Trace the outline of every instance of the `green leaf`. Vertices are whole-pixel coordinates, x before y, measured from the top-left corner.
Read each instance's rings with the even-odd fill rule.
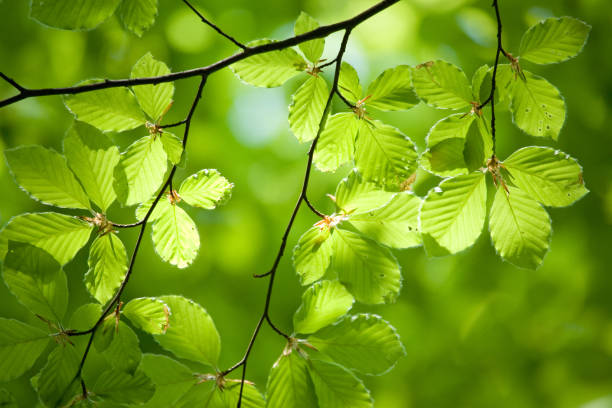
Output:
[[[68,208],[90,209],[90,205],[87,196],[69,168],[64,157],[55,151],[39,146],[23,146],[13,149],[5,150],[5,156],[9,167],[18,184],[25,191],[33,198],[39,200],[45,204]]]
[[[158,189],[162,183],[167,167],[167,157],[160,137],[146,136],[131,144],[121,156],[121,160],[114,173],[115,179],[114,188],[120,202],[128,206],[143,202],[151,197]]]
[[[327,355],[337,363],[345,367],[357,370],[365,374],[379,375],[389,371],[401,357],[405,356],[406,352],[394,327],[377,315],[361,314],[360,315],[348,316],[335,324],[325,328],[308,338],[308,342],[321,352]]]
[[[171,105],[174,92],[174,85],[171,81],[154,85],[141,85],[132,87],[134,93],[143,111],[151,118],[153,122],[157,122]],[[154,59],[151,53],[149,52],[136,62],[132,69],[130,77],[133,79],[136,78],[155,77],[170,74],[171,71],[165,63]],[[144,0],[129,0],[127,2],[140,2]]]
[[[168,327],[171,312],[167,305],[160,299],[150,297],[146,298],[138,298],[130,300],[125,306],[122,311],[123,315],[127,317],[135,326],[151,334],[161,334],[165,333]]]
[[[31,2],[30,17],[42,24],[57,28],[72,30],[86,30],[93,29],[112,15],[119,4],[120,0],[36,0]]]
[[[229,200],[234,186],[215,169],[203,169],[185,179],[179,189],[179,195],[184,201],[193,206],[210,210],[214,209],[218,206],[223,204]]]
[[[0,382],[5,382],[17,378],[32,367],[49,342],[49,336],[46,332],[16,320],[0,318]]]
[[[425,198],[422,206],[420,215],[424,246],[430,256],[439,256],[456,253],[465,249],[472,245],[481,234],[486,214],[486,185],[485,176],[481,171],[441,181],[439,186],[431,190]]]
[[[196,257],[200,245],[200,241],[196,225],[186,212],[176,204],[172,204],[166,207],[163,207],[163,211],[156,220],[152,229],[152,237],[156,252],[165,261],[179,268],[185,268],[191,264]]]
[[[380,246],[376,243],[353,232],[340,229],[334,229],[334,255],[332,259],[332,268],[337,274],[340,281],[345,285],[358,301],[369,304],[391,303],[395,301],[401,287],[401,279],[400,268],[393,254],[386,248]]]
[[[171,203],[170,199],[167,195],[163,195],[158,202],[150,216],[148,220],[150,222],[154,221],[160,217],[161,215],[170,210]],[[150,209],[156,197],[151,197],[150,199],[144,202],[138,206],[135,212],[136,219],[140,221],[143,220],[147,213]]]
[[[364,213],[384,205],[389,202],[395,193],[382,190],[375,184],[364,180],[357,170],[353,170],[349,175],[340,182],[336,190],[335,196],[336,206],[346,214],[355,213]]]
[[[297,408],[308,408],[317,407],[317,403],[313,384],[308,371],[308,363],[297,351],[291,350],[288,352],[284,352],[281,356],[274,364],[269,374],[267,389],[267,408],[284,408],[288,407]]]
[[[64,315],[68,304],[68,291],[66,277],[59,264],[53,257],[44,251],[28,244],[9,242],[9,250],[3,265],[3,278],[10,290],[28,310],[49,320],[60,321]]]
[[[474,101],[481,103],[485,101],[490,94],[491,86],[491,78],[492,74],[491,69],[488,65],[485,64],[477,69],[472,78],[472,96]]]
[[[492,137],[489,119],[483,115],[476,117],[474,122],[467,132],[463,149],[463,158],[468,171],[469,172],[475,171],[484,168],[488,159],[493,155],[492,144]]]
[[[140,369],[152,380],[155,385],[155,395],[143,406],[149,408],[165,408],[169,407],[192,387],[198,380],[197,378],[188,367],[164,355],[143,354],[141,362]]]
[[[588,191],[584,185],[582,173],[582,168],[575,159],[564,153],[547,147],[537,147],[533,146],[519,149],[502,163],[511,175],[510,181],[533,199],[547,206],[563,207],[572,204],[584,196]]]
[[[235,75],[244,82],[251,85],[262,87],[276,87],[281,85],[291,78],[304,71],[306,67],[306,63],[302,57],[294,50],[290,48],[268,52],[252,56],[236,63],[230,66]],[[264,39],[262,40],[257,40],[247,44],[247,46],[252,47],[273,43],[274,41]]]
[[[223,401],[222,405],[215,405],[214,402],[209,405],[210,408],[233,408],[238,406],[238,402],[240,390],[240,383],[236,382],[227,384],[223,390],[215,389],[215,393],[219,396],[221,401]],[[266,402],[261,394],[253,384],[245,383],[242,396],[241,407],[248,408],[266,408]]]
[[[64,406],[80,389],[80,385],[76,376],[78,369],[81,356],[74,346],[67,344],[63,344],[55,347],[50,353],[46,364],[40,372],[37,382],[38,393],[41,401],[48,407]]]
[[[354,302],[354,298],[340,282],[327,280],[316,283],[306,290],[302,296],[302,303],[294,315],[293,322],[295,332],[308,334],[313,333],[326,326],[333,323],[350,310]]]
[[[173,165],[179,165],[183,157],[184,150],[181,139],[180,139],[175,135],[171,133],[164,130],[164,132],[159,135],[161,139],[164,150],[168,158]]]
[[[84,278],[85,285],[90,294],[98,301],[103,304],[111,299],[122,282],[127,271],[127,256],[125,247],[121,239],[111,232],[97,237],[91,245],[88,262],[89,269]]]
[[[5,389],[0,389],[0,407],[7,408],[19,408],[15,399],[11,393]]]
[[[412,88],[411,73],[411,68],[406,65],[400,65],[396,67],[388,69],[382,73],[370,84],[366,93],[370,97],[367,101],[367,106],[386,111],[406,110],[414,106],[419,102]]]
[[[146,121],[133,93],[128,88],[122,87],[118,87],[64,96],[64,102],[67,108],[75,115],[78,120],[88,123],[103,131],[123,131],[133,129],[139,126],[144,125]],[[103,81],[94,79],[82,82],[76,85],[86,85]]]
[[[1,236],[3,240],[28,243],[44,250],[51,255],[62,265],[70,261],[76,254],[88,241],[93,226],[89,223],[74,217],[56,213],[47,212],[45,213],[27,213],[13,217],[2,231]]]
[[[139,37],[154,24],[157,13],[157,0],[123,0],[118,8],[117,13],[124,27],[134,33]]]
[[[519,53],[521,60],[527,60],[537,64],[549,64],[562,62],[574,57],[581,52],[586,42],[592,26],[572,17],[562,17],[560,18],[549,18],[531,27],[526,31],[521,40],[520,49]]]
[[[325,38],[319,38],[313,40],[307,41],[299,44],[299,48],[303,53],[305,57],[313,63],[317,63],[322,56],[325,44]],[[294,30],[295,36],[300,35],[308,32],[314,30],[319,27],[318,22],[309,15],[302,11],[299,16],[295,24]]]
[[[461,69],[452,64],[441,60],[431,61],[418,65],[413,69],[412,76],[412,81],[416,94],[426,103],[436,108],[459,109],[469,106],[472,99],[471,87],[465,74]]]
[[[346,62],[342,62],[339,76],[338,89],[341,94],[348,100],[352,103],[359,101],[363,92],[360,84],[358,75],[355,69],[351,65]]]
[[[112,341],[108,347],[104,351],[104,356],[109,363],[117,370],[133,374],[136,370],[140,362],[142,355],[139,345],[139,341],[137,336],[131,328],[125,323],[120,321],[113,336]],[[113,319],[110,322],[115,326]]]
[[[105,400],[121,404],[142,404],[150,399],[153,395],[155,391],[155,387],[152,381],[140,370],[136,371],[134,375],[124,372],[116,370],[108,370],[103,372],[98,378],[92,389],[94,393]]]
[[[304,233],[300,238],[293,252],[293,263],[302,285],[307,285],[312,283],[323,277],[330,263],[332,252],[332,242],[329,238],[330,234],[329,228],[320,228],[316,225]]]
[[[535,269],[541,264],[548,250],[551,236],[551,223],[548,213],[534,200],[517,188],[510,186],[508,195],[502,187],[498,188],[490,211],[489,228],[494,246],[503,259],[519,267]]]
[[[371,123],[361,120],[355,148],[355,163],[358,170],[366,180],[370,180],[378,184],[395,188],[400,185],[416,171],[418,157],[414,143],[397,129],[377,121]]]
[[[353,159],[354,155],[354,145],[357,134],[359,122],[355,114],[351,112],[346,112],[333,115],[328,118],[324,129],[320,136],[314,152],[313,161],[316,167],[321,171],[327,172],[336,170],[337,168]]]
[[[220,352],[221,343],[219,335],[212,319],[204,308],[192,301],[180,296],[162,296],[161,300],[166,303],[172,312],[169,322],[169,326],[165,334],[154,336],[159,344],[179,357],[200,362],[216,368]]]
[[[388,246],[395,248],[407,248],[421,245],[422,241],[418,230],[419,220],[419,210],[422,202],[421,198],[410,192],[397,193],[385,206],[367,212],[350,216],[349,221],[358,231],[369,238]]]
[[[292,97],[292,102],[289,108],[289,120],[290,128],[293,133],[300,142],[307,142],[312,140],[316,137],[329,93],[326,81],[321,75],[310,76],[298,89]]]
[[[93,343],[95,347],[98,352],[104,352],[110,345],[113,341],[115,334],[117,326],[116,321],[114,314],[112,314],[105,317],[99,328],[95,331]]]
[[[346,369],[336,364],[317,360],[311,360],[309,367],[310,374],[313,382],[320,408],[373,408],[373,401],[369,392],[361,381],[352,373]]]
[[[119,149],[113,145],[109,138],[94,128],[81,122],[75,121],[65,136],[63,144],[63,150],[69,165],[80,181],[92,202],[96,204],[104,213],[114,201],[116,195],[112,185],[114,168],[119,163],[120,157]]]

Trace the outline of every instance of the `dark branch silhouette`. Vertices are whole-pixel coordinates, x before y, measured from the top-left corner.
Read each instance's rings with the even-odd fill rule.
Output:
[[[216,25],[209,20],[204,17],[190,2],[186,0],[182,1],[200,18],[202,22],[206,24],[212,28],[221,35],[230,41],[243,50],[248,48],[247,46],[239,42],[231,36],[226,33],[222,30]]]

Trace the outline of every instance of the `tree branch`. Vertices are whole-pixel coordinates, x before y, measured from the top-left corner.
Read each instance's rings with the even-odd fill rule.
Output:
[[[0,72],[0,77],[20,92],[24,90],[25,89],[12,79],[4,74],[5,73]]]
[[[248,48],[247,46],[239,42],[229,35],[223,31],[216,25],[204,17],[194,6],[190,4],[188,0],[182,0],[201,20],[204,23],[211,27],[221,35],[233,43],[240,48],[244,50]]]

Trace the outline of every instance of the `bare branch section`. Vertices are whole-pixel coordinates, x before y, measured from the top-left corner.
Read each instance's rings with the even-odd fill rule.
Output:
[[[239,42],[231,36],[226,33],[220,28],[202,15],[188,0],[183,0],[183,4],[184,3],[201,19],[201,21],[209,26],[221,35],[230,41],[243,50],[248,48],[247,46]]]

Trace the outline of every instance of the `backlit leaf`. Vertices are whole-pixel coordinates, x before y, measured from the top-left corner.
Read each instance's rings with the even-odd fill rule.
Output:
[[[329,228],[320,228],[316,226],[310,229],[301,236],[293,252],[293,263],[302,285],[307,285],[312,283],[323,277],[330,263],[330,259],[332,254],[332,243],[330,239],[330,232]]]
[[[147,298],[137,298],[129,301],[122,310],[123,315],[127,317],[134,325],[151,334],[163,334],[169,326],[170,309],[161,299],[149,297]]]
[[[333,115],[328,118],[324,129],[320,136],[314,152],[313,161],[317,169],[325,172],[334,171],[340,166],[353,159],[354,155],[354,147],[358,129],[359,121],[353,112],[345,112]]]
[[[289,107],[289,119],[290,129],[300,142],[306,142],[312,140],[316,137],[329,93],[326,81],[321,75],[310,76],[298,89],[292,97],[292,103]]]
[[[64,345],[57,345],[51,352],[48,357],[46,365],[42,369],[38,377],[37,383],[38,393],[41,400],[49,407],[64,406],[80,389],[80,384],[76,376],[78,369],[81,356],[75,347],[69,344]]]
[[[358,378],[352,373],[345,368],[333,363],[316,360],[310,360],[309,370],[314,386],[320,408],[373,408],[373,402],[369,392]]]
[[[117,13],[124,27],[131,31],[139,37],[154,24],[157,13],[157,0],[123,0],[118,8]]]
[[[300,43],[299,48],[303,53],[312,63],[316,63],[320,59],[324,49],[325,41],[324,37]],[[295,36],[300,35],[313,30],[319,27],[318,22],[308,14],[302,11],[299,16],[295,24],[294,30]]]
[[[411,73],[411,68],[406,65],[400,65],[396,67],[388,69],[382,73],[370,84],[366,93],[370,97],[366,103],[367,106],[386,111],[405,110],[414,106],[419,102],[412,88]]]
[[[93,392],[104,399],[119,404],[135,404],[139,405],[149,400],[153,395],[155,391],[155,386],[151,380],[140,370],[136,371],[133,375],[119,370],[108,370],[101,373],[92,388]]]
[[[71,30],[88,30],[94,28],[107,19],[114,13],[121,0],[33,0],[31,3],[30,17],[41,23],[52,27]]]
[[[333,323],[349,311],[354,302],[353,297],[341,283],[337,281],[330,281],[326,280],[316,283],[306,290],[302,296],[302,303],[295,313],[293,318],[294,330],[298,333],[313,333],[326,326]]]
[[[19,321],[10,319],[0,318],[0,382],[4,382],[12,380],[20,376],[32,367],[50,340],[48,333]]]
[[[177,205],[172,204],[163,208],[164,211],[158,217],[153,225],[152,232],[153,243],[156,251],[163,260],[180,268],[185,268],[193,262],[197,255],[200,245],[199,235],[195,223],[184,210]]]
[[[471,88],[467,78],[463,71],[454,65],[441,60],[426,62],[415,67],[412,72],[412,81],[416,93],[425,103],[438,108],[459,109],[469,106],[472,99]]]
[[[151,118],[153,122],[157,122],[171,104],[174,92],[174,84],[171,82],[164,83],[134,86],[132,88],[143,111]],[[166,75],[171,72],[167,65],[163,62],[154,59],[151,53],[147,53],[136,62],[132,69],[130,77],[135,78],[153,77]],[[146,0],[129,0],[127,2],[142,2]]]
[[[182,200],[193,206],[206,209],[212,210],[228,201],[231,196],[233,185],[215,169],[204,169],[190,176],[184,180],[179,189],[178,193]]]
[[[288,353],[284,352],[274,365],[270,371],[268,379],[267,392],[267,408],[283,408],[287,407],[300,408],[308,408],[317,407],[317,403],[313,384],[309,374],[307,361],[297,351],[292,351]]]
[[[348,100],[353,104],[361,99],[362,95],[362,88],[360,84],[358,75],[356,71],[350,64],[346,62],[342,62],[339,76],[338,89],[341,94]]]
[[[97,237],[93,242],[90,248],[88,263],[89,269],[84,278],[85,285],[90,294],[98,301],[103,304],[112,298],[123,280],[127,271],[127,256],[125,247],[121,239],[111,232]]]
[[[335,194],[336,204],[337,208],[347,213],[364,213],[376,208],[380,207],[389,202],[395,193],[382,190],[376,184],[366,181],[365,182],[357,170],[353,170],[350,174],[339,183]]]

